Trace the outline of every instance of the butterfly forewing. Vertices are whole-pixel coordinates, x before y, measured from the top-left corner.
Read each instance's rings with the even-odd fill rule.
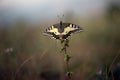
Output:
[[[55,34],[58,35],[60,35],[59,31],[58,33],[58,28],[53,25],[54,26],[52,26],[45,31],[50,32]]]

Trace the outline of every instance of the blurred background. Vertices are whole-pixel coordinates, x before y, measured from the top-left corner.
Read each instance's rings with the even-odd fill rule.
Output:
[[[80,26],[84,29],[84,32],[72,35],[69,39],[70,41],[68,51],[72,56],[72,60],[70,62],[70,69],[73,73],[72,80],[99,80],[95,78],[97,74],[101,74],[102,69],[104,73],[104,71],[110,69],[115,68],[115,65],[119,66],[119,77],[120,75],[120,0],[48,0],[0,0],[0,80],[63,80],[65,71],[64,56],[60,51],[61,47],[60,42],[52,39],[49,37],[43,36],[42,32],[43,33],[47,27],[57,23],[61,20],[64,22],[68,22],[73,23]],[[64,17],[62,19],[56,16],[62,16],[64,13]],[[98,79],[101,80],[103,79]]]

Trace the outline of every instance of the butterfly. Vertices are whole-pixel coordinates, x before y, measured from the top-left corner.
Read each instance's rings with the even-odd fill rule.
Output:
[[[46,29],[46,31],[42,34],[47,35],[48,35],[55,39],[60,39],[58,40],[64,39],[68,39],[69,36],[71,36],[71,34],[78,32],[84,31],[83,30],[83,29],[77,25],[70,23],[63,23],[61,20],[60,23],[55,24]]]

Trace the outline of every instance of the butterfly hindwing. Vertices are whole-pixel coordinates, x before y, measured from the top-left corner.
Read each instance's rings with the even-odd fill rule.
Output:
[[[44,32],[44,35],[49,36],[55,39],[59,39],[59,36],[55,34],[52,32]]]

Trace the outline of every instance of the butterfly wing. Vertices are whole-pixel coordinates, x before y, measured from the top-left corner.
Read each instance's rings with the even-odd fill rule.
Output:
[[[63,39],[65,39],[69,37],[70,35],[71,37],[71,34],[83,31],[84,30],[80,27],[74,24],[66,23],[70,25],[66,26],[64,26],[64,32],[62,33],[63,35]],[[66,24],[65,22],[64,24]]]
[[[60,33],[58,31],[57,26],[54,26],[54,25],[50,27],[45,30],[47,31],[42,34],[49,36],[50,36],[55,39],[59,39],[59,35]]]

